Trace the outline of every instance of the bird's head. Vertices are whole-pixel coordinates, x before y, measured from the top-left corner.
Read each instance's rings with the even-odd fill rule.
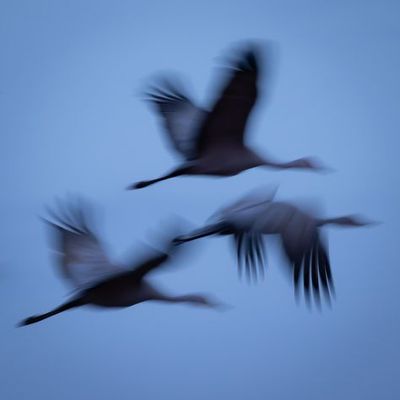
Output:
[[[374,226],[380,224],[380,222],[370,220],[362,216],[358,215],[348,215],[350,216],[345,216],[336,218],[331,220],[337,225],[341,225],[344,226],[353,227]]]
[[[313,157],[305,157],[293,161],[289,163],[288,163],[287,167],[290,168],[307,169],[312,170],[318,172],[326,173],[334,171],[332,169],[326,166],[320,161]]]
[[[313,157],[303,157],[305,158],[300,158],[296,160],[289,162],[284,165],[285,168],[306,169],[318,172],[325,173],[333,172],[334,170],[332,168],[328,167],[322,163],[322,162],[317,159]]]
[[[190,297],[190,301],[199,305],[205,306],[209,306],[210,302],[205,296],[201,295],[196,295],[195,294],[188,296]]]

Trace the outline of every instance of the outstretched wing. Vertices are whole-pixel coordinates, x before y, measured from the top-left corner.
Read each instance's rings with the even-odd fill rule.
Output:
[[[224,147],[241,146],[243,145],[245,131],[249,116],[256,102],[258,94],[257,83],[259,72],[259,63],[257,54],[254,49],[248,49],[240,55],[238,61],[230,67],[228,80],[219,97],[200,130],[197,146],[197,150],[200,155],[214,148]]]
[[[259,277],[264,278],[264,269],[266,266],[266,261],[263,238],[261,233],[256,232],[247,231],[234,234],[234,239],[237,257],[238,271],[240,278],[243,274],[243,270],[245,266],[247,280],[250,282],[251,280],[256,281]]]
[[[196,106],[177,86],[170,81],[166,80],[159,86],[151,88],[147,94],[148,98],[156,107],[163,121],[165,129],[175,149],[188,160],[194,159],[197,155],[196,146],[197,135],[202,122],[207,115],[207,112],[201,108]]]
[[[280,234],[284,251],[292,267],[293,278],[296,296],[300,293],[301,281],[303,284],[305,300],[310,304],[311,296],[311,285],[313,292],[313,300],[318,306],[321,301],[321,290],[322,290],[329,304],[334,293],[334,288],[329,260],[326,249],[321,240],[318,228],[318,220],[313,216],[289,203],[277,202],[274,213],[278,215],[281,209],[283,218],[280,224],[277,224],[276,229]]]
[[[75,207],[70,206],[62,210],[57,213],[49,209],[49,219],[45,220],[56,230],[56,237],[54,249],[59,257],[59,264],[63,277],[69,281],[76,289],[84,289],[112,276],[127,271],[118,266],[112,264],[99,240],[88,226],[87,221],[87,213],[85,214],[81,204]]]
[[[329,305],[331,301],[331,297],[335,295],[335,292],[329,258],[325,247],[322,243],[317,233],[308,247],[304,248],[302,253],[298,253],[297,258],[291,257],[291,261],[293,266],[293,279],[296,295],[299,296],[301,284],[303,287],[304,295],[306,300],[310,305],[311,297],[311,287],[313,294],[313,298],[316,304],[320,306],[321,300],[321,289]]]

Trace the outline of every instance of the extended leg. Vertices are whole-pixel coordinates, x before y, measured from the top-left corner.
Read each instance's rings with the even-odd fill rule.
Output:
[[[202,228],[197,229],[186,235],[179,236],[173,240],[173,243],[178,245],[182,243],[194,240],[204,237],[216,234],[228,233],[230,228],[228,224],[223,222],[209,225]]]
[[[186,169],[182,168],[179,168],[159,178],[153,179],[154,180],[142,181],[138,182],[127,187],[127,190],[131,190],[143,188],[161,181],[173,178],[174,177],[179,176],[185,174]]]
[[[39,315],[29,317],[18,324],[18,326],[24,326],[39,322],[43,320],[63,312],[70,309],[84,305],[85,303],[82,299],[78,298],[80,299],[75,299],[63,304],[60,306],[49,312]]]

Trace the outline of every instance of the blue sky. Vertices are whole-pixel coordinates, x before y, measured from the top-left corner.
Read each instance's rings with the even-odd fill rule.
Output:
[[[397,399],[400,394],[398,375],[399,349],[398,283],[400,276],[397,261],[400,192],[398,186],[399,157],[400,51],[399,3],[395,1],[206,1],[202,2],[168,1],[6,1],[0,3],[0,110],[1,220],[0,291],[2,355],[0,359],[0,397],[8,400],[33,399],[132,399],[266,399]],[[269,250],[270,268],[265,282],[256,286],[243,285],[236,276],[234,257],[225,238],[206,240],[180,263],[151,277],[172,293],[207,292],[234,306],[224,314],[207,310],[148,303],[120,311],[77,310],[25,329],[14,328],[19,319],[54,307],[66,299],[69,289],[59,280],[48,249],[48,232],[37,216],[44,214],[44,206],[69,193],[79,193],[94,201],[103,213],[99,229],[116,260],[152,238],[175,213],[197,225],[202,223],[216,208],[257,185],[271,182],[280,184],[279,199],[318,199],[325,214],[332,216],[357,212],[384,223],[374,228],[357,230],[327,229],[338,298],[333,308],[322,313],[308,311],[304,305],[297,305],[283,268],[282,253],[273,245]],[[249,131],[249,141],[261,151],[283,160],[314,154],[337,171],[328,175],[259,169],[226,179],[193,177],[179,178],[134,193],[123,190],[130,183],[162,174],[176,164],[175,155],[169,151],[155,115],[139,97],[145,81],[159,70],[183,73],[193,96],[206,106],[211,95],[219,58],[237,41],[251,38],[273,40],[277,48],[276,72],[269,101],[262,101]]]

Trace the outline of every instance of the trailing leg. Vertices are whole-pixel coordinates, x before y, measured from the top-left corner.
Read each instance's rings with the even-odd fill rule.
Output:
[[[86,303],[80,298],[78,298],[65,303],[51,311],[46,313],[29,317],[19,323],[18,326],[24,326],[36,323],[53,316],[68,310],[74,308],[84,305]]]
[[[187,168],[179,168],[159,178],[154,179],[146,181],[141,181],[131,185],[127,187],[127,190],[131,190],[143,188],[161,181],[170,179],[179,176],[186,174]]]

